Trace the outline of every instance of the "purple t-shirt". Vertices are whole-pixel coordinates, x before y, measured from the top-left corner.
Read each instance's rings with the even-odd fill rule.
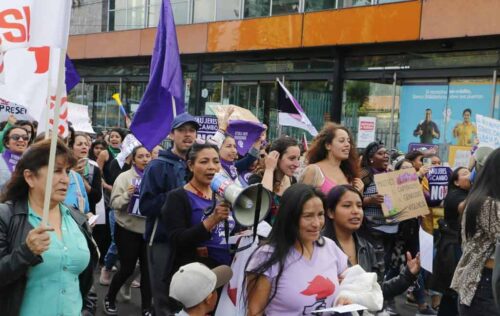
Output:
[[[225,243],[225,235],[224,222],[220,222],[211,232],[211,239],[202,243],[197,247],[207,247],[208,251],[208,256],[220,264],[230,265],[232,260],[231,255],[227,246]],[[204,214],[205,210],[212,206],[212,200],[205,199],[191,192],[186,190],[191,204],[192,212],[191,224],[194,226],[205,220],[207,216]],[[232,232],[235,227],[235,220],[231,215],[228,220],[229,226],[229,231]]]
[[[336,244],[331,240],[325,237],[325,245],[322,247],[315,245],[311,260],[305,259],[294,247],[290,252],[285,262],[284,269],[278,284],[276,294],[265,310],[266,316],[283,315],[314,315],[312,312],[320,309],[332,307],[339,287],[338,277],[348,266],[348,258]],[[246,270],[247,272],[251,272],[267,259],[271,254],[274,249],[270,246],[266,245],[258,249],[250,261]],[[272,291],[274,290],[276,278],[278,273],[278,264],[276,264],[263,274],[269,279],[273,287]]]

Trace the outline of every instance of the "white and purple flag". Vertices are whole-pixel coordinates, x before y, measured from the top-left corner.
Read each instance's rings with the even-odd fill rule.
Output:
[[[170,0],[163,0],[160,14],[160,18],[157,30],[155,45],[152,56],[150,76],[146,90],[139,107],[133,119],[130,129],[139,141],[149,150],[151,150],[162,141],[164,140],[171,130],[171,125],[175,116],[185,111],[184,102],[184,86],[175,25]]]
[[[290,126],[302,129],[308,131],[312,136],[316,136],[318,132],[314,125],[311,122],[298,102],[289,91],[283,84],[283,83],[277,80],[279,85],[278,88],[278,103],[279,115],[278,119],[281,126]]]

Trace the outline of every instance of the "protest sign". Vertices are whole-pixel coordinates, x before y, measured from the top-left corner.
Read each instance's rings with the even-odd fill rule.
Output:
[[[449,164],[452,169],[455,169],[459,167],[468,167],[469,162],[472,155],[471,151],[472,147],[466,146],[450,146],[449,149],[449,155],[448,160]]]
[[[132,152],[135,147],[140,146],[142,145],[133,134],[128,134],[123,141],[121,145],[121,150],[119,154],[118,154],[116,158],[120,167],[122,169],[126,159]]]
[[[33,118],[27,113],[27,109],[23,106],[9,101],[0,97],[0,121],[6,121],[11,114],[14,115],[17,120],[33,120]]]
[[[430,200],[433,202],[439,202],[443,201],[447,194],[448,188],[448,183],[452,173],[452,170],[448,167],[432,167],[427,174],[426,177],[428,179],[430,192]]]
[[[376,117],[359,117],[358,123],[357,144],[357,148],[366,148],[371,142],[375,141],[376,121]]]
[[[79,132],[83,132],[91,134],[96,134],[92,127],[91,122],[88,111],[88,106],[74,103],[68,102],[68,119],[72,124],[75,131]]]
[[[384,202],[382,205],[382,209],[387,222],[400,222],[409,219],[428,214],[429,211],[418,176],[413,168],[409,169],[405,169],[387,173],[376,174],[374,178],[378,193],[384,196]]]
[[[500,121],[492,118],[477,114],[476,117],[477,128],[478,138],[481,146],[487,146],[495,149],[496,148],[500,147]]]
[[[198,138],[205,140],[206,140],[215,134],[218,129],[218,121],[216,116],[210,115],[205,115],[203,116],[196,116],[195,118],[200,127],[197,133]]]
[[[421,152],[425,155],[434,154],[438,154],[439,152],[439,146],[434,144],[411,143],[410,143],[408,147],[408,152],[416,151],[420,151]]]
[[[216,115],[218,120],[222,120],[228,107],[233,107],[234,111],[228,120],[241,120],[260,123],[260,122],[257,118],[252,112],[247,109],[234,105],[226,105],[214,104],[210,104],[208,107],[211,112],[206,114],[212,114]]]

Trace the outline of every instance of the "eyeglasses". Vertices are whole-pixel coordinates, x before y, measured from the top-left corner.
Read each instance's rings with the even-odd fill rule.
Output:
[[[9,138],[15,141],[19,141],[21,139],[25,141],[29,141],[30,137],[28,135],[24,135],[12,134],[14,135],[10,135]]]

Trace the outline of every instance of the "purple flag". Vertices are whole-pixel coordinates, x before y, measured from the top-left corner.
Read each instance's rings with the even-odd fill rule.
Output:
[[[313,136],[316,136],[318,133],[316,129],[307,116],[302,108],[298,102],[284,85],[278,80],[278,105],[279,115],[278,113],[279,124],[283,126],[290,126],[306,130]]]
[[[66,92],[69,93],[80,81],[80,76],[73,64],[70,58],[66,54],[65,67],[65,74]]]
[[[184,112],[184,98],[183,79],[178,46],[176,31],[173,14],[169,0],[163,0],[161,9],[160,16],[152,58],[149,82],[139,107],[133,119],[130,129],[136,137],[147,149],[151,150],[163,140],[170,133],[172,121],[175,116]]]
[[[244,156],[250,149],[255,142],[260,136],[265,129],[263,125],[259,123],[241,120],[230,120],[227,130],[227,133],[234,137],[239,155]]]

